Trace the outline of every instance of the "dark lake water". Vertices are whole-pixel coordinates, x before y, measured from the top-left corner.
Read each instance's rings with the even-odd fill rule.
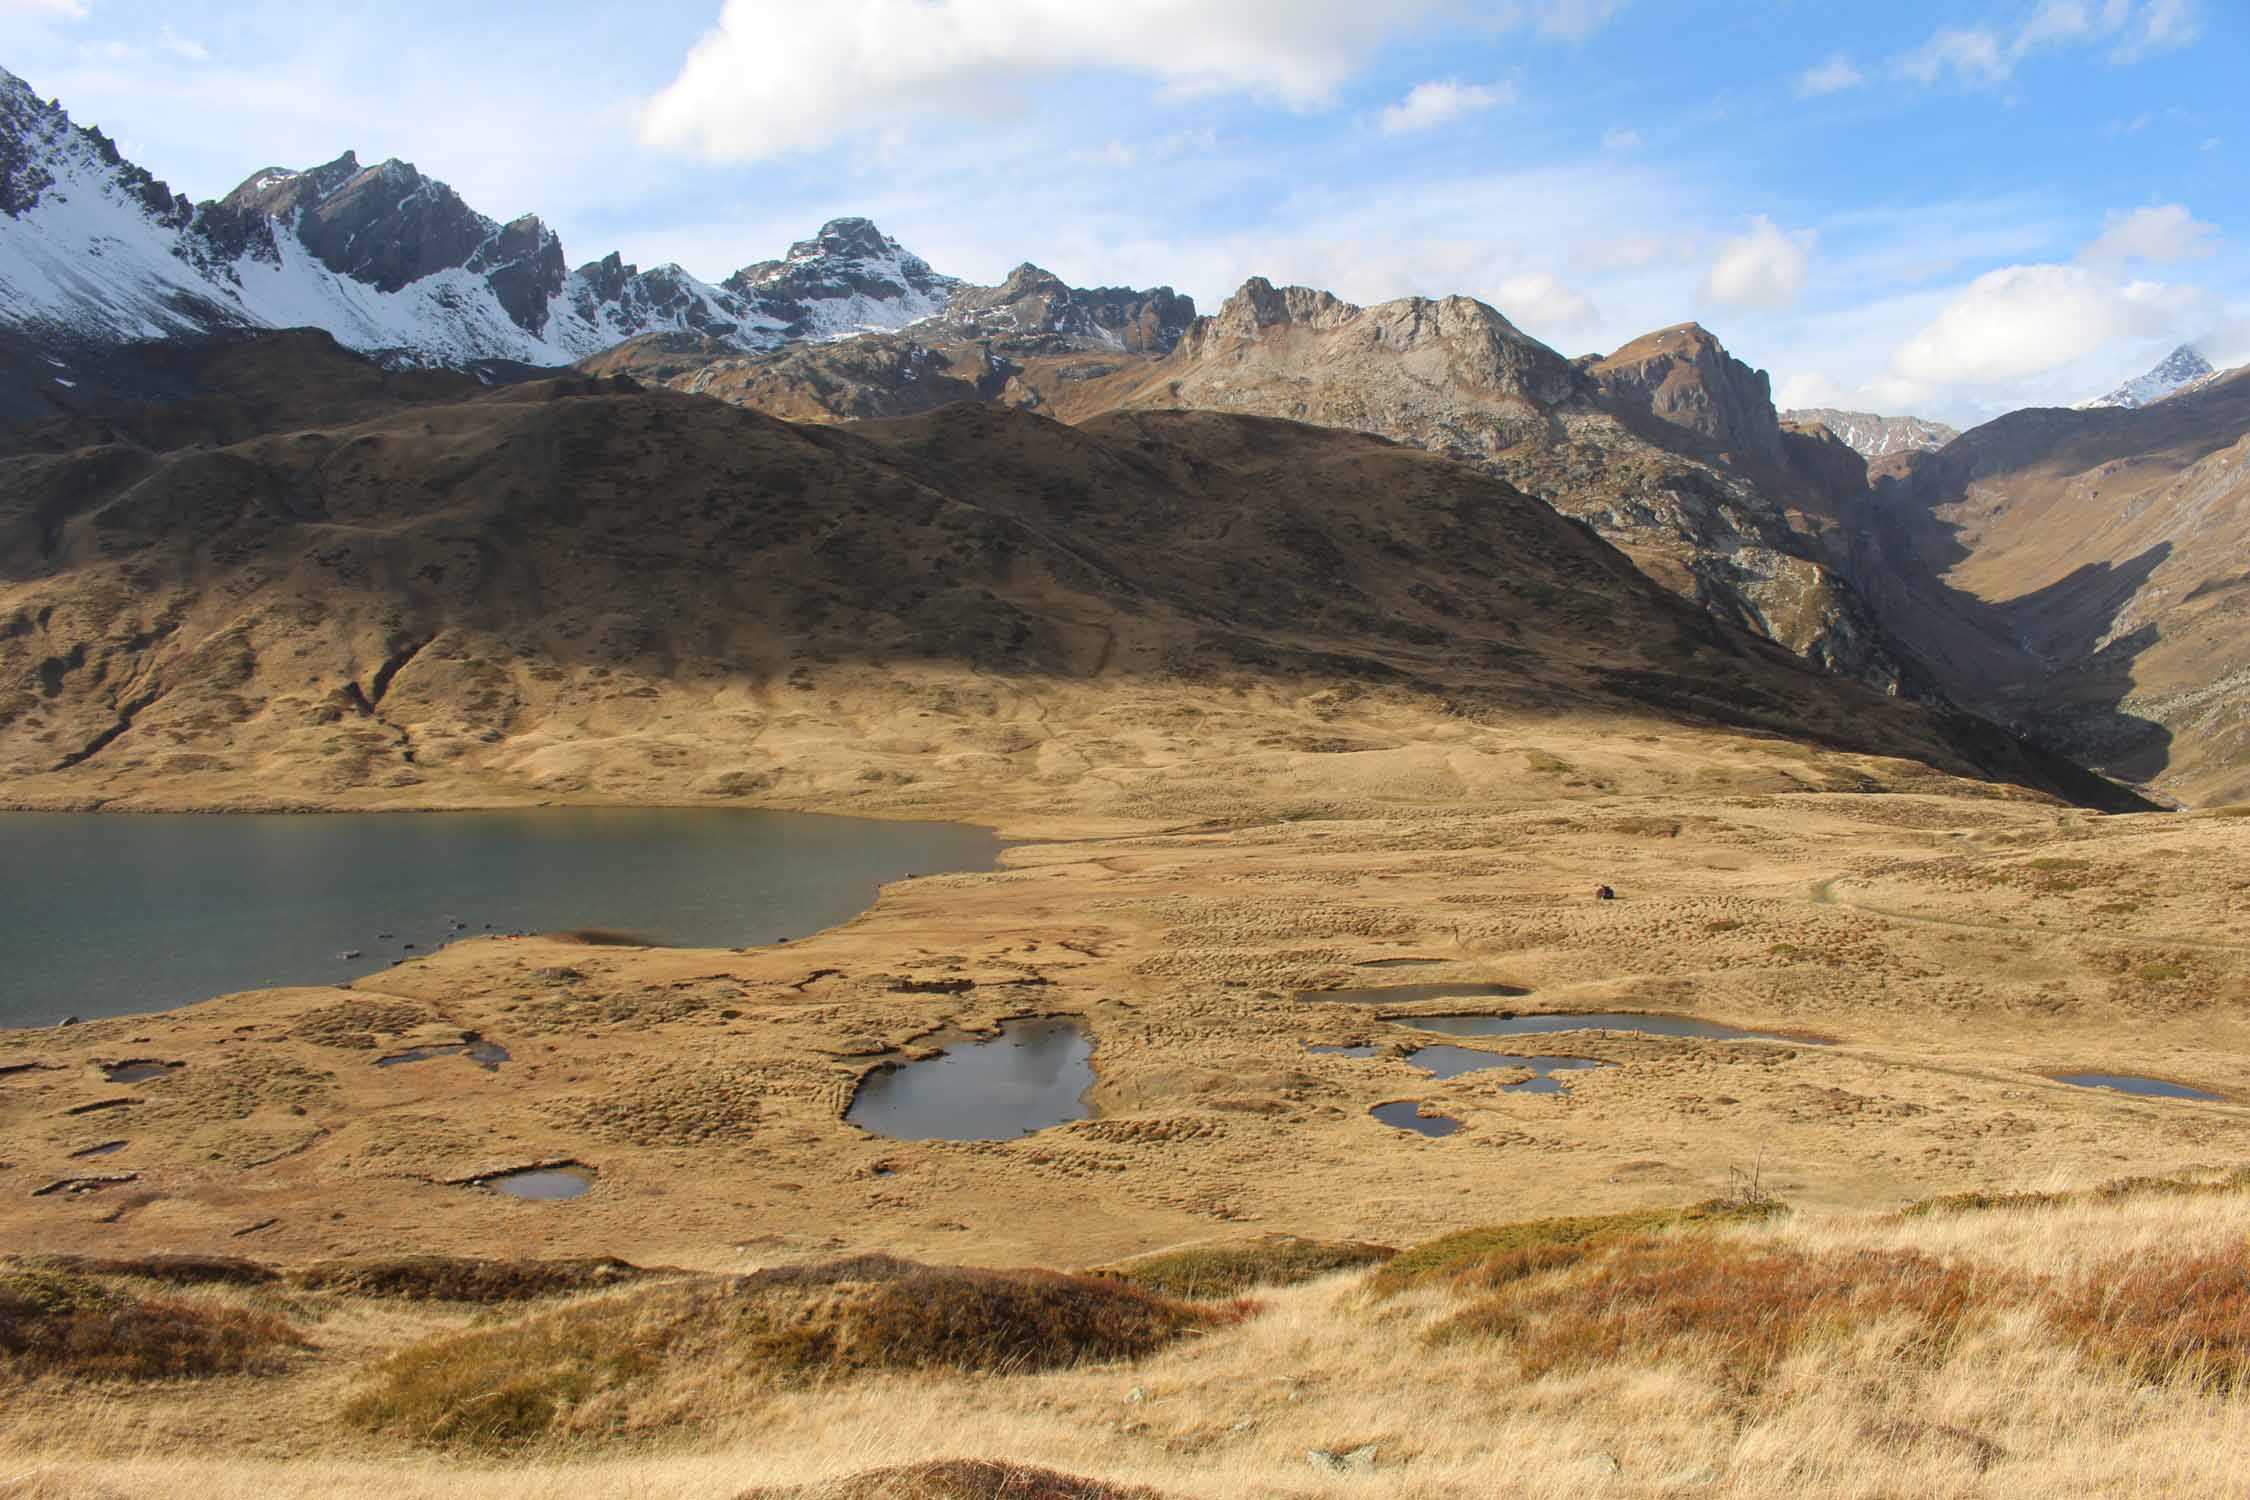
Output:
[[[845,1121],[886,1137],[915,1140],[1004,1140],[1090,1115],[1083,1098],[1096,1079],[1091,1063],[1093,1039],[1076,1020],[1044,1019],[1007,1023],[997,1038],[954,1046],[935,1057],[874,1071],[863,1080],[846,1112]]]
[[[202,816],[0,813],[0,1028],[164,1009],[245,988],[346,982],[453,939],[491,932],[606,927],[684,946],[745,946],[802,936],[849,919],[872,904],[879,884],[912,873],[992,869],[1004,845],[987,831],[967,826],[750,811],[666,809],[535,809],[468,813]]]

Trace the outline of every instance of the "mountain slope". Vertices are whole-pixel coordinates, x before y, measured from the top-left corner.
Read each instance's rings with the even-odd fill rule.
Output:
[[[543,381],[208,445],[161,450],[128,441],[19,455],[0,469],[0,794],[17,803],[371,805],[554,796],[856,798],[903,810],[965,782],[1035,798],[1066,782],[1125,816],[1193,805],[1214,777],[1287,774],[1288,755],[1458,742],[1468,756],[1444,776],[1512,774],[1474,754],[1475,725],[1571,716],[1615,724],[1728,726],[2109,800],[2113,791],[1983,725],[1871,694],[1724,627],[1650,584],[1607,544],[1502,481],[1380,439],[1231,414],[1122,412],[1075,429],[992,405],[957,405],[895,423],[806,427],[628,382]],[[1865,762],[1850,777],[1921,775]]]
[[[1930,661],[1957,699],[2031,730],[2067,754],[2196,802],[2250,799],[2250,371],[2240,371],[2147,406],[2017,412],[1979,427],[1882,482],[1863,508],[1866,554],[1856,567],[1886,625]]]

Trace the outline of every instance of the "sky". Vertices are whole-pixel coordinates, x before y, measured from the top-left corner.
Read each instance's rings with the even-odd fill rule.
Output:
[[[942,271],[989,284],[1028,259],[1077,284],[1173,285],[1211,312],[1248,276],[1321,287],[1363,304],[1411,294],[1477,296],[1567,355],[1609,350],[1655,328],[1695,319],[1772,378],[1780,405],[1835,405],[1970,424],[2007,410],[2093,396],[2191,341],[2222,366],[2250,361],[2250,0],[874,0],[540,0],[540,4],[0,0],[0,63],[191,197],[217,197],[261,167],[403,157],[500,220],[535,211],[559,232],[574,264],[617,249],[644,266],[676,261],[708,280],[782,251],[832,216],[864,214]]]

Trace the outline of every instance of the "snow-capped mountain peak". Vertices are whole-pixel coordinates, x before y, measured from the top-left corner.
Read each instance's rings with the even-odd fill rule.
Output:
[[[448,185],[393,157],[365,167],[354,151],[312,168],[264,167],[222,199],[196,206],[123,157],[100,131],[75,126],[59,105],[43,103],[24,81],[0,69],[0,328],[56,345],[100,346],[235,327],[322,327],[347,346],[401,363],[460,364],[495,358],[547,365],[567,364],[644,333],[680,331],[753,352],[793,340],[899,328],[945,310],[958,287],[863,218],[834,219],[780,262],[763,262],[712,286],[669,264],[644,273],[613,256],[569,270],[559,238],[534,214],[503,223],[474,210]]]
[[[2191,345],[2181,345],[2150,371],[2124,383],[2105,395],[2079,403],[2076,410],[2107,407],[2138,408],[2166,398],[2207,379],[2216,372],[2208,359]]]

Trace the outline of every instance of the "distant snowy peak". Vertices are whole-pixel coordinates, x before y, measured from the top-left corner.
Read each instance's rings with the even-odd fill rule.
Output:
[[[863,217],[829,220],[814,238],[793,244],[784,260],[759,262],[741,269],[721,283],[730,292],[756,301],[782,322],[791,339],[840,337],[867,331],[892,331],[944,312],[963,283],[956,278],[941,275]]]
[[[1784,421],[1804,425],[1819,424],[1864,457],[1871,459],[1941,448],[1960,435],[1958,430],[1948,425],[1911,416],[1889,417],[1871,413],[1825,408],[1789,410],[1781,414]]]
[[[2181,345],[2148,373],[2126,382],[2103,396],[2079,403],[2076,409],[2113,408],[2138,408],[2166,398],[2204,381],[2217,372],[2209,361],[2191,345]]]
[[[98,346],[236,327],[320,327],[348,346],[399,364],[463,364],[491,358],[561,366],[646,333],[687,333],[748,352],[871,330],[894,330],[945,311],[959,286],[863,219],[835,219],[780,260],[749,267],[715,287],[670,264],[645,272],[614,255],[569,270],[559,238],[534,214],[503,223],[474,210],[449,186],[394,158],[364,167],[353,151],[315,168],[266,167],[219,201],[195,205],[122,156],[100,131],[75,126],[59,105],[42,102],[23,80],[0,69],[0,326],[45,343]]]

